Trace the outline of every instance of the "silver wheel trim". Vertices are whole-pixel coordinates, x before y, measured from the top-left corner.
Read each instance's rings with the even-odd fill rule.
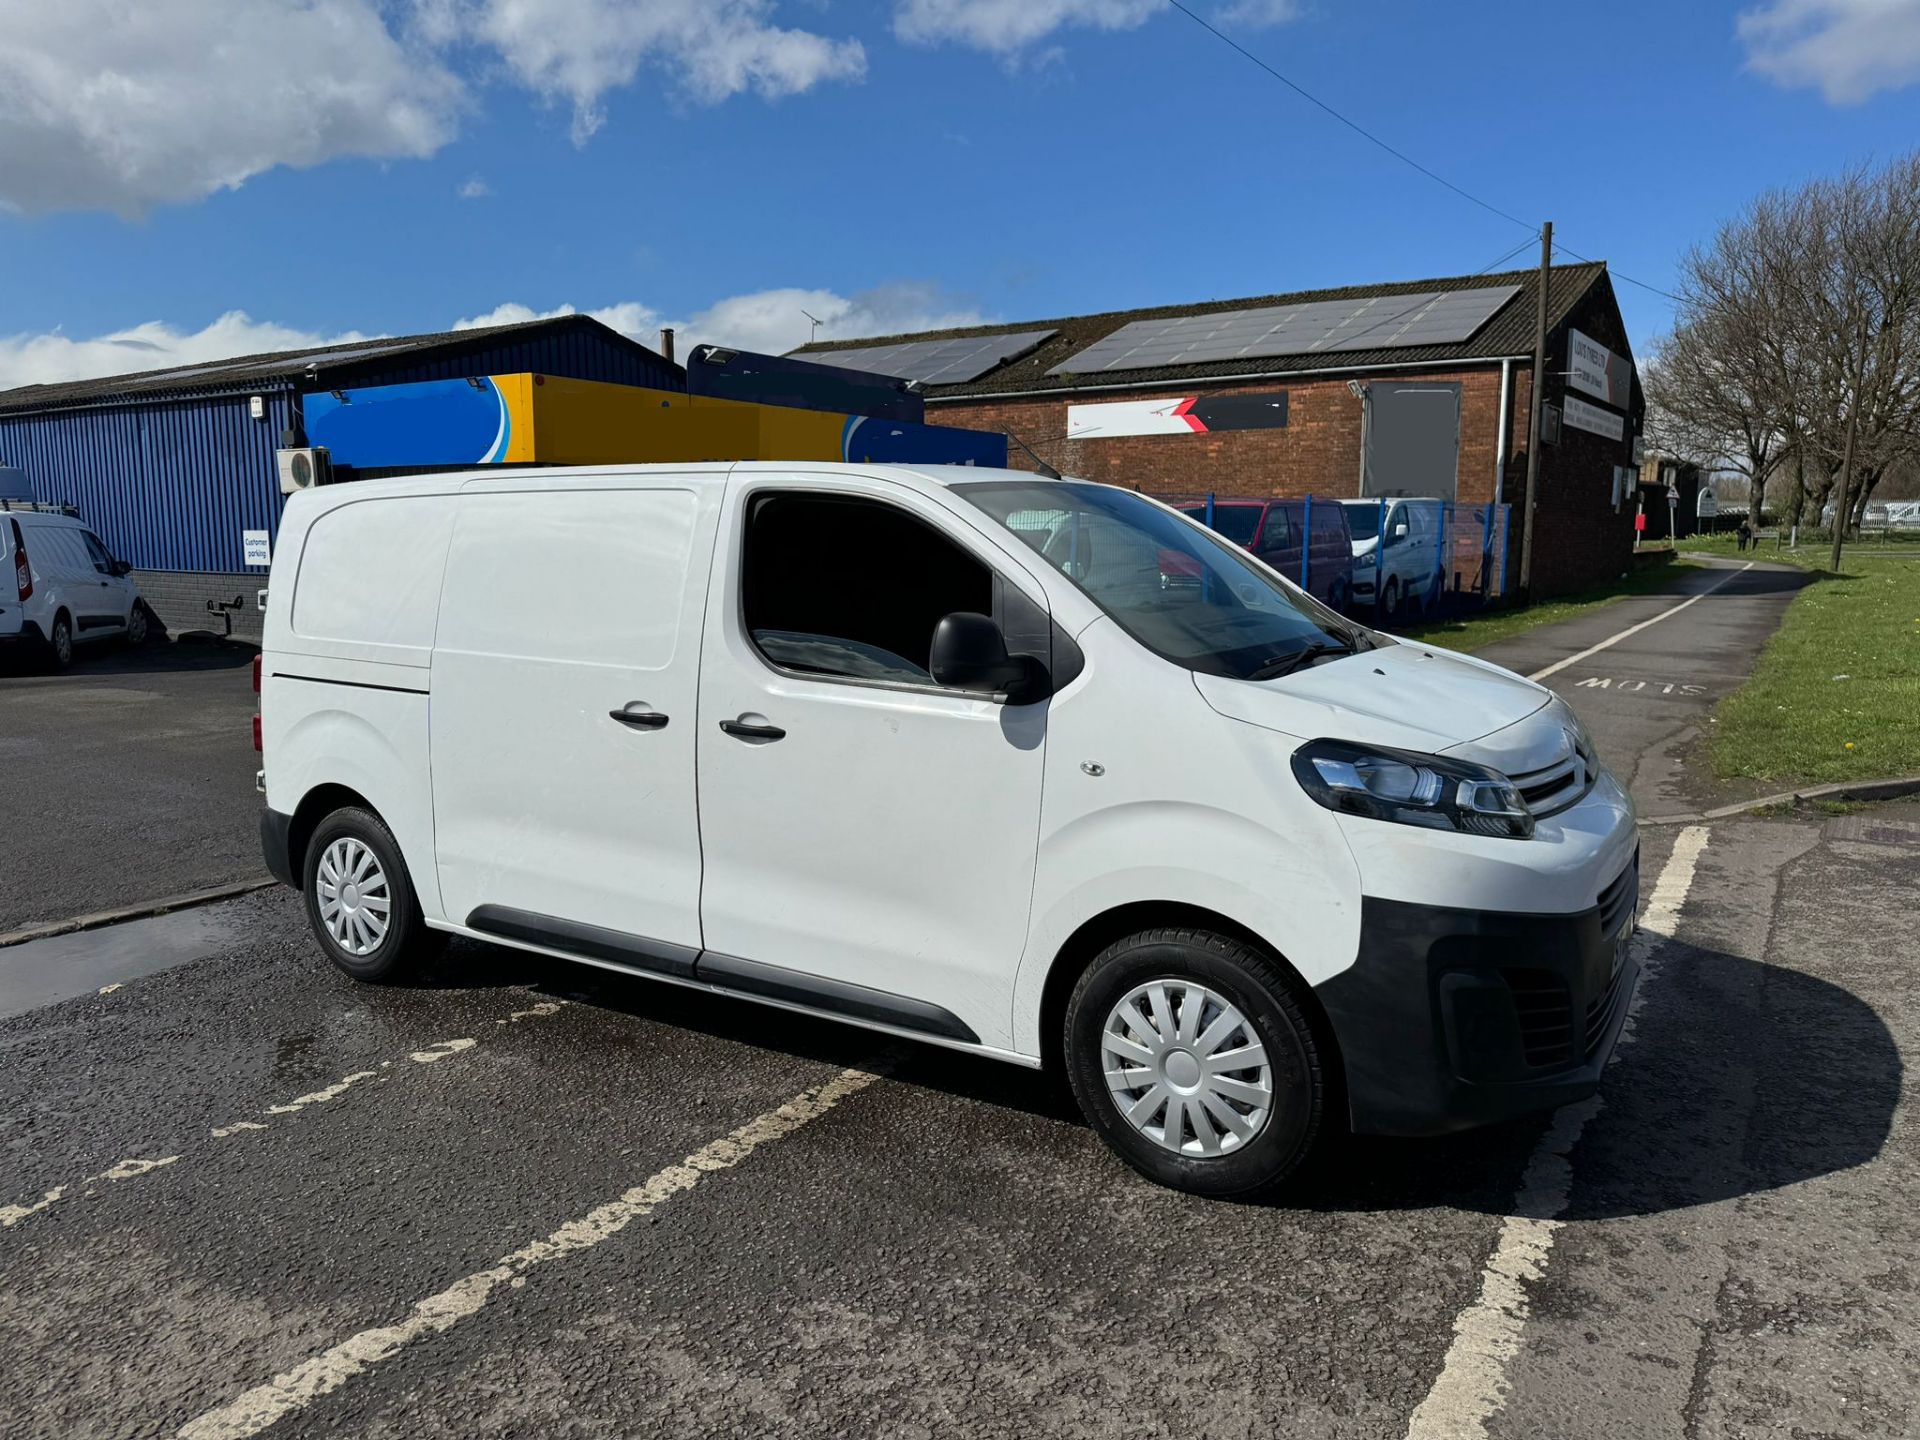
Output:
[[[344,951],[358,958],[370,955],[383,944],[391,921],[391,894],[388,880],[374,852],[361,840],[342,836],[329,844],[320,857],[314,877],[320,919],[331,937]]]
[[[54,628],[54,650],[57,658],[63,663],[69,662],[72,655],[72,644],[71,627],[56,624]]]
[[[136,603],[129,617],[128,624],[128,637],[137,642],[144,639],[146,628],[146,619],[141,607]]]
[[[1112,1008],[1101,1031],[1101,1062],[1112,1099],[1127,1123],[1165,1150],[1205,1159],[1230,1153],[1255,1139],[1272,1113],[1273,1071],[1262,1043],[1243,1013],[1222,995],[1193,981],[1169,977],[1135,987]]]

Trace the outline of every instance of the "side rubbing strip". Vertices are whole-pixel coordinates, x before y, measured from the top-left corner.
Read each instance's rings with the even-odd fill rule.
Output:
[[[977,1045],[980,1038],[958,1017],[941,1006],[845,982],[806,974],[709,951],[700,955],[696,975],[707,983],[747,995],[768,998]]]
[[[467,918],[467,927],[483,933],[683,979],[694,978],[698,949],[637,937],[613,930],[489,903],[475,908]]]
[[[294,674],[275,671],[271,678],[297,680],[303,682],[399,693],[427,695],[429,690],[332,678]]]

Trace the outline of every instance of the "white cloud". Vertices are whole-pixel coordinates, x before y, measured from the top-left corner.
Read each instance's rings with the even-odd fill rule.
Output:
[[[0,207],[32,211],[90,207],[134,214],[157,202],[204,197],[276,165],[311,166],[340,154],[424,158],[452,138],[462,93],[458,80],[430,57],[409,54],[386,28],[372,0],[172,0],[166,4],[127,4],[112,0],[0,0]]]
[[[233,310],[197,331],[186,331],[153,320],[96,338],[74,339],[58,331],[33,335],[0,336],[0,389],[162,369],[210,362],[245,355],[363,340],[369,337],[355,330],[326,334],[253,319],[243,311]]]
[[[522,85],[547,98],[571,102],[575,142],[585,142],[604,122],[603,95],[633,81],[643,62],[665,67],[694,99],[712,104],[749,89],[769,99],[800,93],[826,81],[858,80],[865,75],[866,55],[858,39],[832,40],[810,32],[773,26],[771,0],[553,0],[435,0],[429,32],[459,34],[493,48]]]
[[[574,137],[583,141],[604,121],[604,96],[634,81],[643,63],[660,68],[677,91],[705,104],[750,90],[770,99],[865,75],[862,45],[771,24],[773,0],[195,0],[129,4],[124,0],[0,0],[0,208],[31,212],[101,208],[132,217],[157,204],[198,200],[277,166],[310,167],[338,157],[425,158],[449,142],[473,100],[475,76],[502,77],[572,107]]]
[[[901,40],[923,44],[953,42],[1009,56],[1047,37],[1063,27],[1077,26],[1111,30],[1132,29],[1166,8],[1162,0],[897,0],[892,27]]]
[[[1772,0],[1738,17],[1737,31],[1747,50],[1749,67],[1787,87],[1817,86],[1831,104],[1861,103],[1881,90],[1896,89],[1920,80],[1920,0]]]
[[[492,194],[491,188],[483,178],[476,176],[468,179],[459,186],[456,192],[459,198],[469,200],[487,198]]]
[[[1281,25],[1299,18],[1301,11],[1299,0],[1235,0],[1218,11],[1218,17],[1222,23],[1233,26],[1254,27]]]
[[[846,296],[820,288],[779,288],[727,297],[678,322],[639,301],[618,302],[584,312],[652,348],[664,323],[676,329],[676,350],[682,358],[697,343],[714,343],[766,353],[782,353],[808,341],[812,327],[802,310],[822,320],[818,339],[854,338],[986,323],[978,310],[947,297],[933,284],[905,281]],[[234,309],[195,332],[153,320],[97,337],[74,339],[61,331],[0,336],[0,389],[162,369],[263,353],[372,339],[358,329],[329,333],[252,319],[246,312]],[[487,312],[458,320],[452,328],[464,329],[579,313],[571,303],[541,310],[510,301]]]
[[[621,302],[583,312],[651,347],[657,346],[662,325],[675,328],[677,354],[683,358],[696,344],[711,343],[766,353],[781,354],[816,337],[808,313],[821,321],[817,339],[857,338],[986,323],[978,310],[943,296],[936,285],[910,282],[891,284],[846,297],[828,289],[778,288],[724,298],[687,318],[675,320],[640,302]],[[510,301],[485,313],[457,321],[455,329],[512,323],[580,312],[571,303],[540,310]]]

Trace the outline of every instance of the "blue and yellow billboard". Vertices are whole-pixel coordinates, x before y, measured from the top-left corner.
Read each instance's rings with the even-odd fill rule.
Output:
[[[1005,465],[1008,445],[1005,435],[915,422],[801,409],[631,386],[520,373],[308,393],[303,399],[307,443],[328,447],[334,465],[354,468],[451,467],[500,463],[585,464],[759,459]]]

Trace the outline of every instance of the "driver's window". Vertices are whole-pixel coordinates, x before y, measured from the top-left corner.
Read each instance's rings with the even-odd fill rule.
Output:
[[[99,574],[110,575],[114,572],[112,559],[102,543],[90,532],[82,531],[81,536],[93,567]]]
[[[754,644],[772,664],[821,676],[886,683],[933,684],[929,668],[932,635],[940,619],[958,611],[994,614],[994,582],[988,567],[926,523],[896,507],[864,498],[805,492],[762,492],[750,498],[742,562],[744,623]]]

